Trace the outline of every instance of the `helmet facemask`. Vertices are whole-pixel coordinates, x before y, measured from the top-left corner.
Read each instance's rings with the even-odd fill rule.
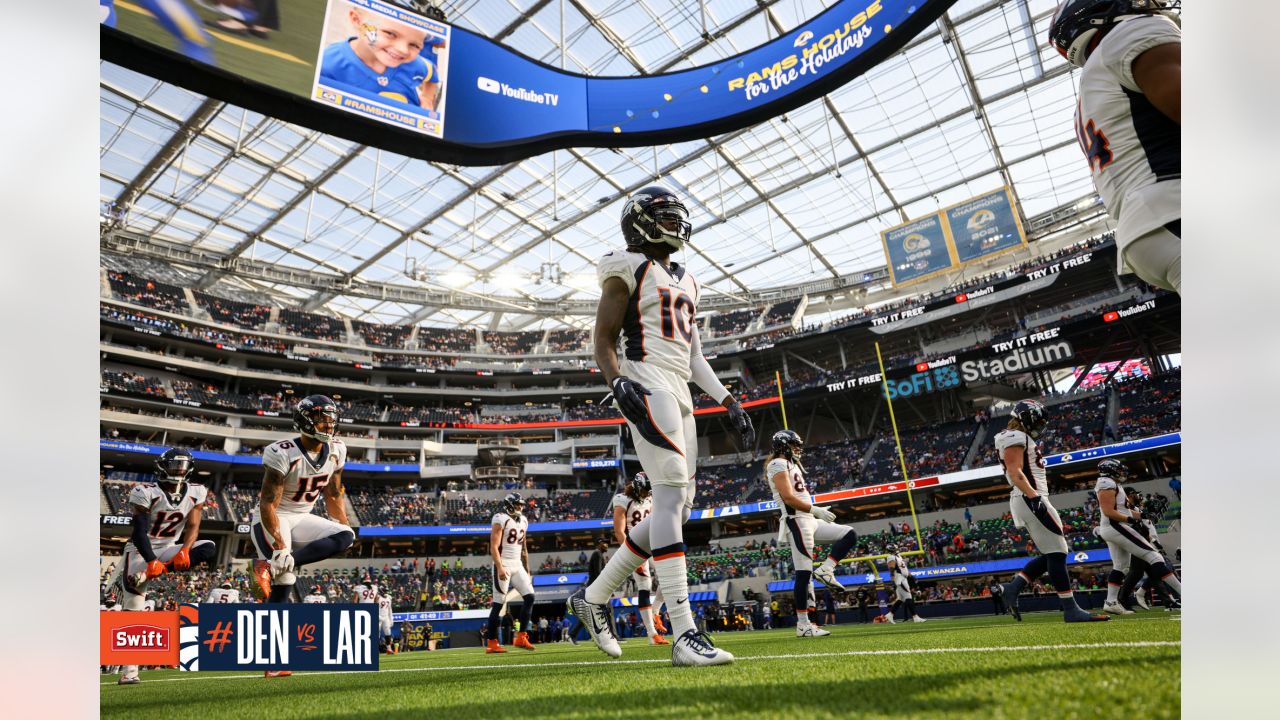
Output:
[[[186,494],[188,478],[194,470],[193,458],[189,455],[177,454],[170,456],[166,455],[157,460],[157,483],[161,491],[165,493],[171,505],[177,505]]]

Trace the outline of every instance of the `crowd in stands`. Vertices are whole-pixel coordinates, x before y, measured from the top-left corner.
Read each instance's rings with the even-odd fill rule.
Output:
[[[411,326],[377,324],[360,321],[352,321],[352,327],[363,338],[368,345],[386,348],[403,348],[406,340],[413,330]]]
[[[590,330],[566,329],[557,329],[550,332],[547,338],[548,351],[552,353],[568,353],[581,351],[585,348],[591,334]]]
[[[189,307],[182,289],[156,280],[138,277],[126,272],[108,271],[108,280],[114,296],[121,300],[176,314],[186,313]]]
[[[761,314],[761,308],[748,308],[724,313],[718,313],[709,317],[709,326],[713,336],[737,335],[746,331],[751,324]]]
[[[798,298],[773,304],[764,317],[764,325],[767,327],[783,324],[790,324],[801,302],[801,298]]]
[[[1127,440],[1154,434],[1170,433],[1180,430],[1180,369],[1157,375],[1129,379],[1117,385],[1119,404],[1119,440]]]
[[[314,339],[336,342],[342,340],[345,333],[343,322],[335,318],[287,308],[281,308],[279,315],[279,322],[286,333]]]
[[[159,378],[145,376],[140,373],[108,370],[104,369],[101,373],[102,381],[102,387],[129,393],[165,396],[165,390]]]
[[[222,323],[235,325],[249,329],[258,329],[265,323],[271,313],[271,308],[266,306],[240,302],[207,294],[199,291],[194,291],[194,296],[198,305],[208,312],[212,320]]]
[[[436,525],[437,499],[433,493],[410,492],[408,488],[400,488],[348,488],[347,496],[355,510],[362,525],[385,526],[408,525]]]
[[[420,327],[418,331],[417,342],[419,350],[431,352],[470,353],[475,352],[476,334],[474,330],[467,328],[448,328]]]
[[[544,331],[537,331],[507,332],[485,331],[483,335],[484,341],[489,347],[490,352],[497,354],[512,355],[528,354],[533,352],[536,346],[541,340]]]

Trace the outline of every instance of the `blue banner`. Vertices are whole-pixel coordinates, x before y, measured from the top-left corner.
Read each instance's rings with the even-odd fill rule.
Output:
[[[378,669],[379,629],[375,606],[368,604],[280,604],[272,605],[241,603],[229,604],[205,603],[198,606],[198,667],[191,667],[202,671],[223,670],[232,671],[255,670],[319,670],[370,671]],[[183,635],[181,651],[185,657],[189,647],[188,636]],[[190,610],[183,609],[183,614],[189,616]]]
[[[1154,449],[1181,444],[1180,432],[1166,434],[1122,442],[1104,446],[1054,455],[1044,457],[1046,466],[1060,465],[1120,455],[1138,451]]]
[[[924,279],[957,266],[950,250],[945,227],[939,215],[935,214],[882,232],[881,236],[886,256],[886,261],[892,284],[897,285]]]
[[[430,536],[447,535],[481,535],[490,533],[491,525],[472,525],[470,526],[407,526],[385,527],[359,527],[358,532],[360,537]],[[528,529],[530,533],[545,532],[612,529],[613,523],[612,518],[593,520],[544,522],[540,523],[531,523]]]
[[[964,263],[1021,247],[1026,243],[1025,235],[1014,205],[1011,191],[1007,187],[950,207],[943,211],[958,262]]]
[[[112,440],[100,438],[100,450],[110,450],[151,455],[160,455],[170,446],[156,445],[144,443]],[[418,473],[418,465],[410,463],[369,463],[349,462],[344,466],[346,470],[369,472]],[[197,460],[244,465],[261,465],[261,455],[236,455],[198,450],[194,450],[193,457]]]
[[[934,580],[947,577],[955,577],[1013,572],[1022,568],[1030,558],[1026,557],[1019,557],[990,561],[986,561],[921,568],[912,570],[913,575],[919,580]],[[1077,551],[1068,555],[1067,565],[1099,563],[1110,562],[1111,557],[1108,549],[1103,548],[1084,551]],[[848,575],[838,575],[837,580],[845,587],[875,584],[876,576],[871,573],[860,573]],[[767,587],[770,593],[791,591],[794,586],[794,580],[770,582]],[[880,582],[889,583],[888,572],[878,572]],[[816,578],[812,581],[816,587],[824,587]]]
[[[571,466],[575,469],[590,469],[615,468],[619,466],[620,462],[618,459],[590,459],[588,460],[574,460]]]
[[[551,586],[567,586],[585,584],[588,580],[588,573],[582,572],[582,573],[548,574],[535,575],[532,579],[534,587]]]

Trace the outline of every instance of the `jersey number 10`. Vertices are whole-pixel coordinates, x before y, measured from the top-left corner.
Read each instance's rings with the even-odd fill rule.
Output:
[[[686,342],[691,342],[693,335],[692,326],[696,312],[693,301],[687,294],[681,292],[673,298],[671,290],[667,288],[657,288],[660,300],[661,326],[663,338],[674,341],[677,328]]]

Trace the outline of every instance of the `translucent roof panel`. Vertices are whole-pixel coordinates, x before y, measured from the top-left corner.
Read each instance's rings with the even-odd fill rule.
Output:
[[[1095,195],[1071,128],[1077,73],[1044,43],[1055,0],[959,0],[943,18],[864,76],[780,117],[717,137],[645,148],[563,150],[496,167],[460,167],[400,156],[245,110],[107,63],[100,64],[100,191],[102,204],[123,206],[122,229],[198,249],[224,269],[238,257],[333,279],[395,285],[505,303],[500,315],[452,300],[420,308],[387,299],[225,273],[224,286],[291,305],[372,322],[413,322],[521,329],[590,323],[580,315],[559,315],[543,301],[594,301],[594,260],[619,244],[618,217],[624,196],[658,178],[685,197],[696,232],[681,256],[712,295],[750,302],[752,293],[883,268],[882,230],[1010,183],[1024,219],[1089,202]],[[447,0],[442,6],[451,21],[552,65],[595,75],[651,74],[718,61],[777,37],[833,5],[832,0],[682,2],[678,0]]]

